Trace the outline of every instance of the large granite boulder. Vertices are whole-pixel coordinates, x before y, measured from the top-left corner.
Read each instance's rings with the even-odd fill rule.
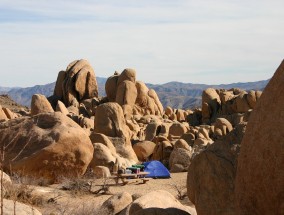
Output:
[[[187,189],[189,200],[195,204],[198,215],[216,214],[223,215],[230,215],[235,213],[234,200],[234,185],[237,166],[237,162],[241,141],[245,131],[246,124],[244,123],[239,125],[227,135],[210,145],[193,159],[188,169],[187,185]]]
[[[5,146],[5,156],[4,169],[9,171],[18,172],[24,175],[29,175],[47,178],[53,181],[62,176],[74,176],[83,175],[93,156],[93,146],[86,132],[71,119],[59,112],[55,112],[53,113],[45,113],[30,117],[23,117],[11,120],[5,123],[0,125],[0,147]]]
[[[283,61],[266,87],[250,117],[245,135],[243,139],[240,154],[238,161],[238,166],[236,180],[236,206],[237,214],[284,214],[284,147],[283,143],[284,129],[284,61]]]
[[[95,74],[93,69],[87,60],[76,60],[70,63],[67,67],[65,71],[61,71],[59,72],[54,91],[54,95],[60,100],[62,100],[67,107],[77,102],[81,102],[83,100],[99,96],[98,95],[98,88],[96,79]]]

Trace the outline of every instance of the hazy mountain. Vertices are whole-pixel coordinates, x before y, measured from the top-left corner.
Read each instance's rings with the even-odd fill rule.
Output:
[[[210,87],[227,89],[234,88],[240,88],[246,90],[263,90],[267,84],[269,80],[262,81],[252,82],[215,85],[198,84],[175,82],[171,82],[163,84],[158,85],[150,84],[145,84],[150,88],[154,89],[157,93],[164,107],[169,106],[176,108],[184,108],[182,109],[197,107],[201,107],[201,96],[203,90]],[[0,93],[6,93],[13,99],[20,104],[27,106],[30,106],[31,98],[33,94],[42,94],[48,97],[53,94],[55,83],[52,83],[44,85],[37,85],[33,87],[23,88],[4,88],[0,87]],[[97,77],[99,92],[99,96],[105,96],[105,86],[106,78]]]

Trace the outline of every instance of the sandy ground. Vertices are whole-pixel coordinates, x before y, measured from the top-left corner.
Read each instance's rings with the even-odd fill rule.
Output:
[[[169,192],[173,195],[178,198],[178,190],[185,195],[184,199],[178,200],[184,205],[194,208],[194,206],[189,200],[186,194],[186,183],[187,173],[185,172],[183,173],[172,173],[171,178],[167,179],[153,179],[149,180],[146,184],[136,182],[125,185],[120,184],[116,185],[114,179],[108,179],[107,183],[109,187],[110,194],[105,195],[98,195],[87,193],[75,193],[71,191],[65,191],[61,189],[62,185],[54,185],[47,187],[34,187],[34,193],[44,198],[44,202],[48,202],[39,207],[40,211],[47,215],[54,214],[58,215],[65,214],[72,214],[76,215],[82,213],[88,214],[95,213],[96,211],[103,203],[106,200],[114,194],[119,193],[125,191],[129,193],[142,196],[152,191],[159,190],[165,190]],[[92,189],[90,190],[95,191],[101,188],[105,181],[97,179],[93,180]]]

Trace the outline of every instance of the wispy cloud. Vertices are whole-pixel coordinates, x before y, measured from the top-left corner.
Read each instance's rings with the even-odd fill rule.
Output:
[[[283,57],[284,17],[282,10],[284,2],[276,0],[272,1],[228,1],[222,0],[212,1],[206,0],[202,1],[182,0],[175,1],[167,0],[151,0],[140,1],[128,0],[116,1],[112,0],[102,1],[58,1],[52,0],[48,1],[38,0],[15,1],[2,0],[0,4],[0,56],[2,60],[1,79],[0,85],[8,86],[40,84],[55,81],[58,71],[65,68],[70,61],[81,58],[87,58],[94,67],[97,75],[106,77],[110,75],[116,70],[121,70],[126,67],[135,67],[138,72],[138,79],[148,82],[159,83],[173,81],[208,83],[222,83],[259,80],[271,77],[275,69]]]

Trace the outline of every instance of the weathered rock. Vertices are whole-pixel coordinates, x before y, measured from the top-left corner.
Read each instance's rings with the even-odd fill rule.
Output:
[[[234,100],[233,109],[236,113],[243,113],[247,112],[250,108],[250,107],[247,100],[247,95],[249,95],[245,92],[240,93]]]
[[[111,137],[124,137],[129,138],[130,134],[130,131],[126,124],[122,109],[120,105],[116,103],[108,102],[110,103],[105,103],[98,106],[96,112],[95,122],[95,126],[94,131],[97,133],[101,133]]]
[[[169,163],[170,171],[173,172],[183,172],[188,170],[188,166],[190,165],[191,155],[192,157],[192,152],[188,150],[183,148],[179,148],[175,146],[174,149],[171,154],[169,159]],[[177,164],[180,167],[178,168],[177,169]]]
[[[98,89],[95,74],[93,69],[87,60],[76,60],[72,62],[67,66],[65,78],[62,85],[63,100],[65,105],[68,107],[68,106],[72,105],[74,99],[75,99],[79,102],[82,100],[91,98],[99,96],[98,95]],[[60,80],[59,83],[61,82]]]
[[[283,61],[266,87],[260,98],[257,102],[256,106],[251,115],[248,124],[246,132],[244,136],[238,162],[238,166],[236,180],[236,206],[237,214],[284,214],[284,148],[283,144],[284,128],[284,84],[284,61]]]
[[[195,204],[198,215],[217,214],[235,214],[234,199],[234,186],[238,155],[242,138],[244,134],[246,124],[240,124],[227,135],[208,146],[206,150],[202,151],[200,154],[195,156],[188,169],[187,186],[188,198]]]
[[[230,132],[233,128],[232,125],[227,119],[223,118],[217,118],[215,123],[214,124],[214,134],[217,136],[223,136]]]
[[[149,157],[153,154],[156,144],[150,141],[141,141],[143,142],[139,142],[133,145],[133,149],[135,152],[137,156],[139,161],[147,161]]]
[[[66,72],[64,71],[60,71],[58,74],[54,91],[54,95],[58,97],[60,99],[64,98],[63,97],[63,84],[64,80],[66,77]]]
[[[128,138],[120,137],[109,137],[109,138],[113,144],[116,149],[116,153],[123,158],[127,160],[126,162],[129,162],[130,166],[133,164],[136,164],[138,161],[138,159],[133,149],[130,141]],[[126,167],[128,167],[127,165]]]
[[[9,119],[13,119],[17,118],[17,115],[14,113],[8,108],[2,108],[2,109],[7,117]]]
[[[135,83],[131,82],[132,81],[125,80],[118,85],[117,90],[116,97],[115,101],[122,106],[123,105],[129,105],[133,108],[134,105],[136,101],[137,95],[137,91]]]
[[[7,121],[8,119],[8,118],[5,113],[4,110],[3,111],[1,104],[0,107],[0,122]]]
[[[89,138],[83,129],[69,118],[66,116],[58,112],[41,114],[31,117],[23,117],[11,120],[0,126],[0,146],[6,145],[4,168],[9,171],[11,169],[15,172],[19,172],[24,175],[31,175],[46,178],[52,180],[62,176],[83,175],[93,156],[93,147]]]
[[[63,102],[59,101],[58,102],[56,107],[56,111],[58,111],[65,115],[68,115],[69,113],[68,109],[66,107]]]
[[[187,132],[187,128],[181,123],[174,123],[170,126],[169,131],[169,139],[171,140],[175,138],[179,139],[183,134]]]
[[[211,122],[215,121],[215,119],[221,103],[220,98],[215,89],[211,88],[207,88],[209,89],[204,90],[202,94],[202,121],[207,124]]]
[[[93,170],[94,174],[96,178],[106,178],[111,176],[109,168],[108,168],[104,166],[95,166]]]
[[[94,170],[95,170],[96,166],[103,166],[107,167],[111,169],[116,160],[116,159],[115,155],[113,155],[108,147],[101,143],[93,143],[94,150],[92,162],[91,160],[89,167],[90,168]]]
[[[92,134],[90,136],[91,142],[94,143],[101,143],[107,147],[110,151],[113,156],[116,154],[116,149],[110,140],[106,135],[99,133],[92,132]]]
[[[107,95],[109,102],[115,102],[117,90],[117,83],[119,75],[112,75],[114,76],[110,76],[107,80],[105,86],[106,95]]]
[[[137,199],[132,203],[130,207],[129,214],[137,215],[148,214],[152,215],[156,214],[163,215],[175,214],[179,215],[184,214],[190,214],[189,209],[184,206],[172,195],[168,192],[164,190],[156,190],[158,191],[153,191]]]
[[[129,193],[125,192],[123,192],[114,195],[105,201],[102,206],[99,212],[99,214],[106,215],[112,215],[117,214],[127,207],[129,205],[132,203],[132,197]]]
[[[160,123],[155,122],[151,122],[153,123],[149,123],[146,127],[145,134],[145,140],[150,141],[152,141],[156,135],[158,135],[160,129],[158,129],[160,125]]]
[[[3,215],[9,215],[13,214],[22,215],[40,215],[43,213],[41,213],[36,209],[35,208],[17,201],[15,202],[12,200],[4,199],[3,202]]]
[[[121,85],[119,84],[126,80],[130,81],[134,83],[136,82],[136,73],[135,69],[130,68],[126,68],[126,70],[125,68],[121,74],[120,74],[117,82],[117,86]]]
[[[31,115],[33,116],[41,113],[45,113],[54,112],[54,111],[51,105],[45,96],[40,94],[35,94],[32,96],[31,107]]]
[[[165,166],[168,166],[169,159],[172,151],[173,149],[173,147],[169,141],[164,141],[156,143],[152,157],[152,160],[158,160],[162,162]]]

